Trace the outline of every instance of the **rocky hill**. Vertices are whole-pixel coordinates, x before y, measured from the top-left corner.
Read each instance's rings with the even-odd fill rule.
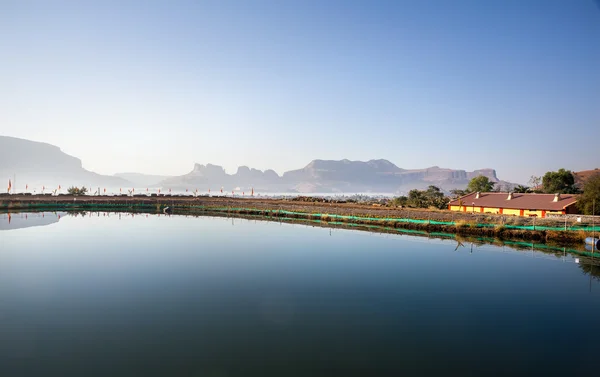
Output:
[[[25,183],[30,187],[29,191],[39,191],[45,185],[47,193],[62,184],[63,188],[73,185],[92,187],[92,193],[96,187],[110,188],[151,187],[159,187],[183,190],[218,191],[230,192],[233,190],[250,192],[253,187],[256,192],[303,193],[387,193],[404,194],[413,188],[423,189],[430,185],[435,185],[445,190],[465,188],[470,179],[478,175],[485,175],[498,184],[503,186],[509,184],[498,179],[494,169],[483,169],[471,171],[442,168],[437,166],[421,169],[403,169],[384,159],[364,161],[336,160],[313,160],[303,168],[289,171],[280,176],[273,170],[262,171],[241,165],[234,174],[227,174],[221,166],[209,164],[195,164],[191,172],[184,175],[171,177],[133,173],[123,173],[112,176],[99,175],[83,168],[80,160],[63,152],[57,147],[49,144],[8,137],[0,136],[0,178],[8,180],[17,177],[16,191],[24,191]]]
[[[582,189],[586,181],[593,176],[600,174],[600,168],[595,168],[597,169],[581,171],[577,172],[573,172],[575,183],[580,189]]]
[[[121,178],[131,183],[132,187],[140,188],[147,187],[156,187],[158,184],[166,179],[170,178],[170,176],[158,175],[154,175],[131,172],[124,173],[118,173],[113,176]]]
[[[414,188],[425,188],[430,185],[435,185],[445,190],[465,188],[470,179],[478,175],[485,175],[498,184],[507,184],[498,179],[494,169],[483,169],[470,172],[463,170],[447,169],[436,166],[424,169],[402,169],[387,160],[353,161],[345,160],[313,160],[303,168],[286,172],[281,177],[272,170],[261,171],[243,166],[234,174],[227,174],[222,167],[210,164],[206,165],[196,164],[191,172],[182,176],[168,178],[160,183],[161,186],[176,189],[220,190],[223,186],[225,193],[234,190],[248,191],[252,188],[259,192],[285,192],[316,193],[356,192],[391,193],[404,193]]]
[[[61,185],[65,188],[72,185],[98,187],[126,187],[131,184],[122,178],[97,174],[83,168],[80,160],[61,151],[59,147],[49,144],[10,137],[0,136],[0,178],[4,181],[3,185],[7,185],[9,179],[13,180],[16,175],[16,191],[25,191],[25,186],[30,187],[29,191],[37,190],[39,192],[44,185],[48,192]]]

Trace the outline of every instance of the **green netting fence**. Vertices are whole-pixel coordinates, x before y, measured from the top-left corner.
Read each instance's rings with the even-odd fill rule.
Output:
[[[255,212],[309,217],[318,218],[329,218],[328,222],[339,220],[344,220],[352,222],[359,222],[363,221],[374,222],[394,222],[420,224],[442,225],[451,226],[460,226],[462,222],[448,221],[444,221],[421,219],[377,217],[357,216],[341,215],[321,213],[312,213],[281,210],[257,209],[250,208],[193,206],[193,208],[223,212]],[[502,226],[507,229],[524,230],[540,230],[565,231],[565,226],[555,227],[550,226],[518,225],[492,223],[473,223],[469,226],[479,228],[492,228]],[[598,226],[568,226],[567,229],[573,231],[600,231],[600,225]]]

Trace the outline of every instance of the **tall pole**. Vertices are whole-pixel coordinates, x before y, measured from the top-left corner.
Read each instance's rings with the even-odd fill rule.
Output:
[[[595,233],[595,198],[593,199],[592,220],[592,260],[590,268],[590,291],[591,293],[592,285],[592,280],[593,264],[595,248],[596,244]]]

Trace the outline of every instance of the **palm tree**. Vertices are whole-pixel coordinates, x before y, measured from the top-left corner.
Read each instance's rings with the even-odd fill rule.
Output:
[[[531,191],[532,190],[528,187],[523,185],[518,185],[514,187],[513,190],[514,193],[530,193]]]

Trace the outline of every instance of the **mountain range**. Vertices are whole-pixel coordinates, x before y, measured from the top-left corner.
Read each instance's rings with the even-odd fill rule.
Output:
[[[59,185],[82,185],[94,187],[129,188],[157,187],[178,190],[220,191],[229,192],[233,190],[243,191],[291,193],[405,193],[414,188],[422,189],[432,184],[446,190],[465,188],[471,178],[482,174],[500,185],[512,185],[499,180],[494,169],[483,169],[472,171],[442,168],[437,166],[421,169],[403,169],[384,159],[364,161],[336,160],[314,160],[301,169],[287,171],[281,176],[271,169],[263,171],[240,165],[235,174],[227,174],[221,166],[209,164],[196,164],[189,173],[179,176],[148,175],[137,173],[120,173],[113,176],[101,175],[84,169],[80,159],[66,154],[58,147],[49,144],[3,136],[0,136],[0,177],[12,178],[16,176],[18,183],[17,190],[23,190],[26,183],[30,187],[39,189],[44,185],[49,188]]]
[[[195,164],[191,172],[181,176],[171,177],[159,182],[159,186],[178,190],[197,189],[203,192],[210,190],[220,190],[222,186],[225,191],[238,190],[249,192],[252,188],[259,192],[335,193],[353,192],[380,193],[405,193],[413,188],[423,189],[430,185],[434,185],[446,190],[465,188],[471,178],[480,175],[485,175],[492,181],[501,184],[509,184],[499,180],[494,169],[482,169],[469,172],[462,170],[446,169],[435,166],[423,169],[402,169],[387,160],[352,161],[345,159],[343,160],[314,160],[301,169],[287,171],[281,177],[273,170],[262,171],[244,166],[239,167],[236,173],[228,175],[221,166],[209,164]]]
[[[129,182],[119,177],[102,175],[83,169],[81,160],[62,152],[59,147],[49,144],[10,137],[0,136],[0,177],[14,180],[13,185],[18,191],[25,191],[26,185],[39,192],[45,186],[47,193],[60,185],[82,185],[94,187],[107,186],[112,187],[127,186]]]

